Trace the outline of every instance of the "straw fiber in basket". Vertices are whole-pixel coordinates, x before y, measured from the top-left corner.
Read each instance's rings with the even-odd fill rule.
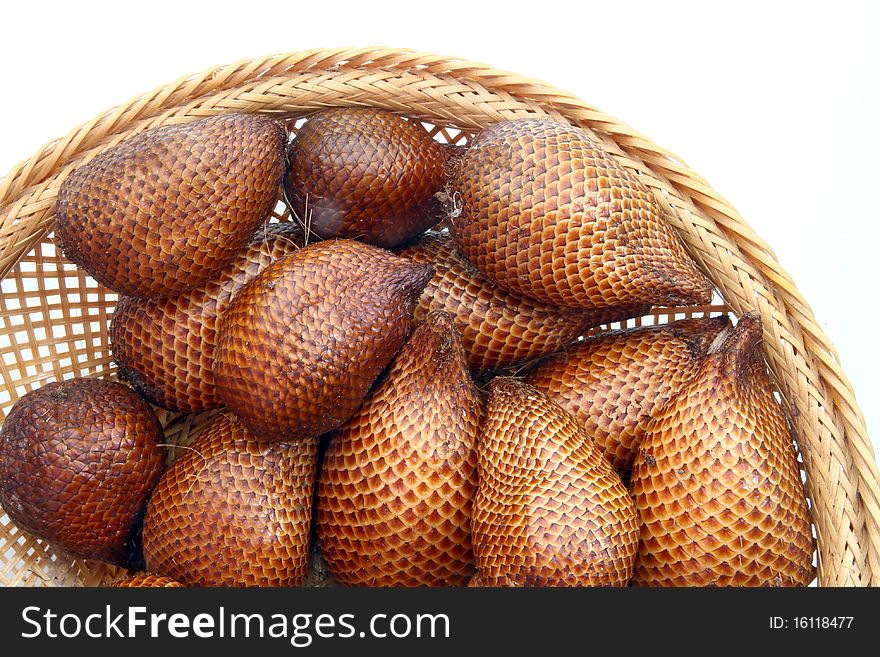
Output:
[[[641,321],[663,321],[680,316],[728,309],[737,316],[755,308],[764,321],[766,357],[797,436],[806,474],[818,544],[819,584],[827,587],[880,585],[880,488],[874,455],[853,392],[831,344],[787,273],[780,267],[770,247],[757,236],[731,206],[681,160],[622,123],[573,96],[544,83],[464,60],[396,49],[370,48],[308,51],[240,62],[180,79],[108,111],[39,150],[0,180],[0,411],[4,415],[21,395],[50,381],[75,376],[114,375],[107,328],[117,298],[61,257],[52,240],[53,208],[59,186],[72,170],[107,147],[148,128],[234,111],[270,113],[296,127],[296,119],[327,106],[375,106],[432,123],[436,138],[462,144],[474,131],[496,121],[526,115],[546,115],[582,126],[653,190],[693,257],[715,284],[726,307],[705,309],[664,309]],[[113,581],[121,575],[117,569],[69,558],[18,529],[0,511],[0,583],[7,585],[94,585]],[[205,418],[177,416],[159,411],[171,443],[185,439]]]

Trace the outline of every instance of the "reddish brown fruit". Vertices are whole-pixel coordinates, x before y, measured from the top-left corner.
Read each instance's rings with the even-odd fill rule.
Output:
[[[151,402],[164,408],[187,413],[212,409],[221,405],[215,395],[213,371],[217,321],[235,294],[267,266],[300,248],[303,243],[302,231],[294,221],[267,225],[256,233],[249,244],[217,275],[194,290],[178,296],[155,299],[121,297],[112,318],[110,333],[113,352],[122,377]]]
[[[434,270],[373,246],[347,240],[335,240],[310,245],[266,268],[240,292],[220,319],[215,360],[215,384],[218,398],[256,434],[265,439],[292,439],[315,436],[337,428],[350,418],[362,402],[372,383],[402,345],[410,330],[413,307]]]
[[[445,184],[446,149],[436,141],[415,121],[408,121],[390,112],[369,108],[333,108],[311,115],[289,147],[289,168],[284,180],[286,198],[292,210],[309,229],[322,238],[340,237],[356,239],[387,248],[391,248],[424,231],[440,219],[440,203],[434,196]]]
[[[639,538],[635,507],[620,478],[572,417],[537,390],[515,379],[497,378],[490,381],[488,410],[478,447],[478,489],[474,500],[473,519],[474,554],[482,586],[626,586],[631,576]]]
[[[305,574],[308,560],[308,544],[317,454],[317,439],[286,442],[258,440],[231,414],[219,414],[207,425],[192,444],[169,468],[150,499],[143,527],[143,550],[148,569],[192,586],[299,586]]]
[[[791,586],[807,585],[814,577],[813,550],[809,514],[791,433],[774,394],[762,356],[762,330],[758,315],[745,315],[722,346],[709,355],[690,382],[662,409],[648,427],[632,471],[631,490],[641,517],[641,544],[633,583],[656,586]]]
[[[113,584],[112,587],[117,588],[160,588],[185,587],[181,583],[167,577],[143,573],[130,576]]]
[[[132,530],[150,492],[159,480],[165,459],[162,428],[151,407],[131,389],[119,383],[93,379],[75,379],[51,383],[25,395],[13,407],[0,430],[0,504],[15,524],[55,546],[80,557],[124,565],[130,556]]]
[[[68,176],[59,190],[56,208],[58,236],[66,256],[83,267],[104,285],[124,295],[143,297],[159,297],[188,291],[214,276],[241,249],[274,206],[285,167],[286,128],[266,116],[232,114],[148,130],[106,150]]]
[[[548,304],[570,307],[605,307],[636,303],[682,305],[711,302],[712,286],[690,258],[675,233],[661,218],[661,209],[648,189],[581,129],[547,119],[533,118],[504,122],[489,126],[477,135],[458,164],[452,182],[454,212],[450,213],[454,232],[464,254],[489,279],[503,288]]]
[[[653,415],[689,381],[703,361],[711,344],[730,324],[727,316],[710,319],[686,319],[664,325],[605,332],[589,337],[569,350],[542,361],[524,377],[526,382],[545,392],[548,398],[573,415],[620,474],[627,477],[648,423]]]
[[[324,558],[340,583],[362,586],[456,586],[465,584],[474,571],[470,532],[472,496],[476,486],[476,442],[481,416],[480,395],[470,379],[459,337],[450,315],[432,312],[413,334],[356,415],[334,435],[325,456],[318,487],[318,533]]]
[[[431,311],[446,311],[453,315],[460,331],[470,370],[477,374],[518,365],[563,349],[595,326],[645,314],[650,310],[650,305],[636,305],[589,310],[560,308],[546,305],[504,290],[485,279],[473,265],[462,256],[450,234],[429,231],[415,243],[400,250],[399,254],[416,262],[433,265],[435,273],[423,292],[415,311],[415,318],[421,322]]]

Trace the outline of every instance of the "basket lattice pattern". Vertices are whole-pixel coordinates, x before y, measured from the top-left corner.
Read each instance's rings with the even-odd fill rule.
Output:
[[[770,248],[711,186],[682,160],[623,123],[552,85],[469,61],[413,51],[383,48],[315,49],[238,62],[179,79],[107,111],[47,144],[0,179],[0,412],[3,416],[21,395],[48,382],[75,376],[114,376],[107,328],[117,297],[63,259],[51,236],[54,202],[61,183],[72,170],[107,147],[148,128],[234,111],[268,113],[286,121],[294,131],[300,118],[328,106],[374,106],[428,122],[439,140],[462,144],[475,130],[497,121],[525,115],[545,115],[583,127],[652,189],[693,257],[716,285],[722,307],[658,310],[634,324],[729,310],[736,315],[757,309],[764,323],[766,358],[798,438],[817,536],[818,584],[822,586],[880,586],[880,486],[875,458],[855,396],[835,351],[807,303]],[[119,570],[68,557],[24,533],[0,513],[0,585],[97,585],[120,577]],[[162,414],[169,443],[183,441],[205,418]]]

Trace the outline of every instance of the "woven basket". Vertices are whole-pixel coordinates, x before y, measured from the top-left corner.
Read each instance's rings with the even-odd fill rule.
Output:
[[[327,106],[375,106],[432,123],[436,138],[458,144],[489,123],[524,115],[546,115],[583,127],[652,189],[695,260],[714,282],[724,305],[716,308],[660,309],[642,321],[657,321],[729,310],[737,316],[755,308],[764,320],[766,358],[799,441],[817,536],[819,586],[864,586],[880,584],[880,488],[874,455],[854,394],[828,338],[824,335],[807,304],[768,246],[710,186],[678,158],[625,125],[570,94],[540,82],[464,60],[395,49],[371,48],[306,51],[245,61],[188,76],[113,108],[37,151],[0,181],[0,413],[4,416],[19,396],[48,382],[78,376],[115,376],[107,328],[117,297],[61,257],[52,239],[53,207],[60,184],[72,170],[107,147],[146,129],[232,111],[271,113],[296,130],[296,119]],[[121,576],[119,569],[69,557],[21,531],[0,510],[0,583],[7,585],[99,585]],[[159,411],[169,442],[183,441],[206,418],[182,416]]]

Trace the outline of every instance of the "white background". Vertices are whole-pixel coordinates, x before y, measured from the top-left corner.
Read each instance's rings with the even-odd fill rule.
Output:
[[[5,3],[0,40],[0,176],[46,142],[109,107],[182,75],[243,58],[322,47],[386,45],[433,52],[474,60],[552,83],[622,120],[681,157],[727,198],[775,251],[836,346],[866,418],[876,453],[880,448],[877,266],[880,171],[880,24],[869,1],[724,3],[642,2],[418,2],[232,2],[190,3],[181,1],[143,3]]]

